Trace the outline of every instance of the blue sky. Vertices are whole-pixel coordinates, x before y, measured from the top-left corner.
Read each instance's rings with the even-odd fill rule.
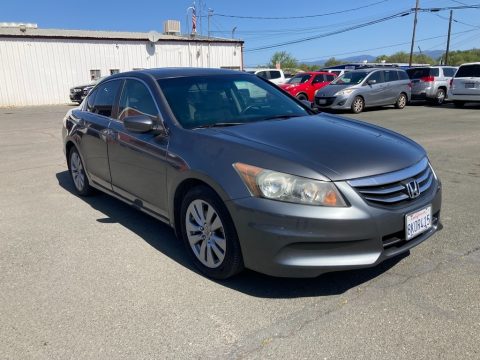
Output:
[[[259,51],[248,51],[258,47],[333,32],[354,25],[385,17],[414,7],[415,0],[373,0],[315,1],[284,2],[271,0],[244,0],[240,1],[220,0],[196,0],[197,15],[201,14],[200,5],[205,16],[208,8],[213,9],[214,16],[210,18],[212,35],[230,38],[232,30],[236,26],[235,37],[245,40],[245,65],[252,66],[266,63],[275,51],[286,50],[299,60],[309,61],[335,56],[339,58],[363,54],[389,54],[402,50],[408,51],[412,28],[413,14],[349,32],[297,44]],[[103,1],[28,0],[24,1],[7,0],[1,5],[0,22],[35,22],[42,28],[136,31],[162,30],[163,21],[169,19],[181,20],[183,32],[185,27],[187,8],[192,5],[193,0],[169,0]],[[418,45],[423,51],[445,49],[449,11],[435,13],[420,13],[417,30]],[[452,50],[480,47],[480,9],[454,10],[454,17],[458,22],[453,23]],[[480,0],[419,0],[422,8],[480,4]],[[334,15],[296,19],[259,20],[230,17],[220,15],[271,17],[282,17],[305,16],[329,13],[350,9],[354,10]],[[203,16],[197,25],[206,35],[207,29],[207,19]]]

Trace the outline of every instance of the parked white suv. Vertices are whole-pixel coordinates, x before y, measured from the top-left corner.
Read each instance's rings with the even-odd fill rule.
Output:
[[[251,73],[261,77],[270,81],[273,83],[278,84],[282,84],[286,82],[286,79],[283,70],[279,69],[255,69],[253,70],[247,70],[248,73]]]
[[[461,108],[466,102],[480,102],[480,62],[475,63],[469,63],[461,65],[450,83],[449,94],[449,99],[453,101],[454,105]]]

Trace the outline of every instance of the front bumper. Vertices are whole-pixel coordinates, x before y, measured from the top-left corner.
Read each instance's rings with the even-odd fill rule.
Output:
[[[81,92],[70,92],[70,100],[74,102],[78,102],[82,101],[84,97],[83,95],[83,91],[79,91]]]
[[[338,182],[337,186],[350,202],[350,207],[338,208],[298,205],[251,197],[227,202],[227,206],[234,221],[241,245],[245,266],[253,270],[270,275],[284,277],[315,277],[327,272],[375,266],[387,259],[405,252],[424,241],[440,229],[441,188],[438,182],[426,192],[406,206],[389,208],[368,205],[358,193],[345,182]],[[433,226],[430,230],[409,241],[404,240],[405,215],[429,204],[432,206]]]
[[[323,97],[314,97],[314,106],[320,109],[326,109],[345,110],[350,109],[354,96],[348,95],[343,96]]]

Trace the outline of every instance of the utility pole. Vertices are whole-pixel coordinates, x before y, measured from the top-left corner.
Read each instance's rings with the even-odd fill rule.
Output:
[[[449,50],[450,46],[451,29],[453,14],[453,10],[450,10],[449,24],[448,31],[447,44],[445,58],[444,65],[448,65]]]
[[[208,9],[208,38],[210,38],[210,21],[211,17],[213,14],[213,9]]]
[[[417,16],[419,8],[419,0],[416,0],[416,4],[415,11],[413,29],[412,38],[410,54],[409,61],[409,66],[413,65],[412,64],[413,56],[414,45],[415,41],[416,28],[417,22]]]

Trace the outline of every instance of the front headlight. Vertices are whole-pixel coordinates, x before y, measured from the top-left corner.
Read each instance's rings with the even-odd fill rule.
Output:
[[[261,197],[274,200],[302,204],[326,206],[335,206],[339,207],[346,206],[346,203],[334,184],[331,182],[320,181],[292,175],[265,169],[241,163],[235,163],[233,166],[242,179],[252,196]]]
[[[340,96],[349,95],[355,91],[355,89],[345,89],[343,90],[342,90],[334,94],[336,95],[333,96]]]

